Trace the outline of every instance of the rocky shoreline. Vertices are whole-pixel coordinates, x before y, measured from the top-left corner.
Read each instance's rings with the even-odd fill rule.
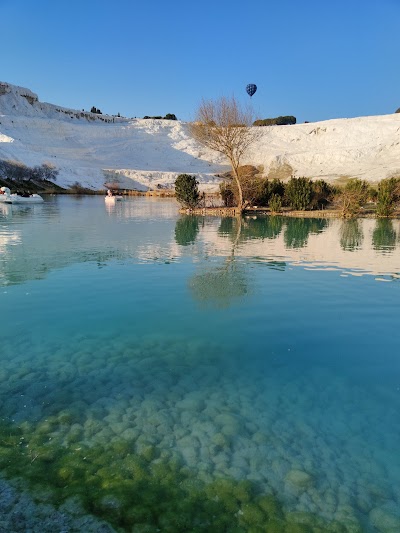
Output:
[[[281,213],[273,213],[269,208],[265,207],[257,208],[259,207],[248,208],[241,212],[239,209],[232,207],[208,207],[202,208],[187,209],[181,208],[178,213],[182,214],[200,216],[216,216],[227,217],[238,216],[241,214],[244,216],[255,216],[259,215],[268,216],[278,216],[304,218],[342,218],[339,210],[331,209],[307,211],[303,211],[287,209],[283,209]],[[358,214],[356,218],[376,218],[375,212],[372,210],[365,210]],[[396,219],[400,218],[400,212],[396,212],[391,218]]]

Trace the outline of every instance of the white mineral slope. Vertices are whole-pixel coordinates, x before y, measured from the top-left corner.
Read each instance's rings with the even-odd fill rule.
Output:
[[[220,155],[201,146],[190,137],[187,124],[179,121],[131,119],[94,114],[40,102],[37,95],[28,89],[0,82],[0,160],[15,160],[30,166],[51,162],[59,171],[57,182],[66,188],[76,182],[93,189],[103,188],[106,179],[104,171],[112,171],[118,178],[122,187],[143,190],[160,186],[171,187],[178,173],[196,174],[202,190],[218,190],[219,175],[229,168],[225,159]],[[359,177],[374,182],[400,172],[400,114],[382,116],[341,119],[290,126],[262,127],[262,136],[253,146],[243,163],[262,167],[265,174],[283,168],[290,174],[333,181],[344,176]]]
[[[334,181],[343,177],[356,177],[374,182],[400,173],[400,114],[329,120],[316,123],[307,123],[290,126],[278,126],[266,127],[262,137],[249,153],[249,161],[253,160],[263,165],[265,169],[276,168],[285,164],[292,166],[295,175]]]

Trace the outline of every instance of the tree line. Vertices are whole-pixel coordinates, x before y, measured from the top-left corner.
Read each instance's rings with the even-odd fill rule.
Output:
[[[53,182],[56,181],[59,170],[52,164],[47,162],[33,167],[30,167],[21,162],[13,160],[0,160],[0,179],[10,181],[17,183],[17,184],[28,183],[32,181],[49,181]]]
[[[377,217],[390,217],[400,205],[400,177],[387,178],[379,183],[377,190],[372,188],[367,181],[353,178],[343,187],[334,186],[320,179],[314,181],[307,177],[291,178],[286,184],[277,179],[271,181],[267,178],[257,177],[257,169],[249,165],[242,166],[241,161],[248,149],[260,139],[262,129],[253,125],[268,125],[270,120],[277,124],[279,119],[268,119],[254,122],[251,108],[243,109],[235,98],[222,97],[216,100],[203,100],[196,111],[196,120],[189,125],[189,130],[197,142],[223,155],[230,164],[231,171],[221,185],[221,195],[226,206],[236,207],[239,212],[252,205],[267,206],[274,213],[280,213],[284,207],[300,210],[319,209],[332,205],[340,211],[341,216],[350,218],[358,215],[368,201],[375,202]],[[175,188],[178,200],[190,209],[200,201],[196,189],[196,178],[184,174],[186,182],[183,187],[183,180],[177,180]],[[287,123],[294,122],[296,117],[277,117],[281,119],[290,119]]]
[[[280,117],[272,118],[260,119],[256,120],[253,122],[253,126],[262,126],[283,125],[292,125],[296,124],[296,117],[292,116],[278,116]]]
[[[342,218],[354,218],[362,212],[366,204],[372,205],[377,217],[391,217],[400,206],[400,177],[391,177],[380,181],[377,188],[370,185],[367,181],[356,178],[351,179],[343,186],[330,184],[321,179],[313,180],[306,177],[292,177],[286,182],[276,178],[271,180],[267,178],[254,175],[255,167],[247,166],[238,168],[239,180],[241,187],[244,208],[253,206],[269,208],[272,213],[282,213],[286,207],[293,210],[306,211],[317,210],[329,208],[338,210]],[[187,174],[180,174],[175,182],[175,193],[178,201],[184,208],[193,209],[200,205],[203,197],[199,191],[197,177]],[[220,185],[220,193],[225,207],[232,207],[238,205],[238,190],[236,182],[233,178],[226,177]]]
[[[167,113],[164,117],[160,116],[144,116],[143,119],[154,119],[171,120],[177,120],[177,118],[175,114]]]

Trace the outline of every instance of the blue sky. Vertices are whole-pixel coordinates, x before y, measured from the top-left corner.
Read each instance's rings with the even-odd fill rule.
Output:
[[[299,122],[393,113],[400,105],[400,37],[399,32],[400,0],[255,0],[251,1],[223,0],[182,1],[178,0],[67,0],[0,0],[1,53],[0,58],[0,80],[29,88],[39,94],[39,100],[77,109],[89,109],[94,105],[106,113],[134,117],[175,113],[180,120],[192,120],[201,100],[233,95],[244,104],[249,100],[244,87],[249,83],[256,83],[259,89],[251,101],[258,118],[294,115]]]

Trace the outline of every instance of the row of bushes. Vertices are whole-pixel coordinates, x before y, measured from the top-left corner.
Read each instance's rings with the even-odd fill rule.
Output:
[[[370,202],[375,204],[377,217],[390,217],[400,205],[400,177],[394,177],[385,179],[380,182],[377,189],[371,186],[367,181],[354,178],[349,180],[345,186],[341,187],[327,183],[323,180],[314,180],[304,177],[297,178],[291,177],[289,181],[285,183],[278,179],[270,180],[262,178],[245,179],[243,185],[243,195],[249,205],[267,206],[274,212],[282,212],[283,206],[302,211],[332,207],[339,210],[342,217],[352,217],[358,215],[365,205]],[[234,205],[236,196],[233,182],[224,182],[221,186],[221,194],[227,206]]]
[[[296,117],[292,116],[278,116],[280,117],[262,119],[254,121],[253,125],[256,126],[261,126],[282,125],[292,125],[296,124]]]
[[[177,118],[175,114],[171,114],[169,113],[164,116],[165,117],[159,116],[144,116],[143,119],[154,119],[171,120],[177,120]]]
[[[297,210],[304,210],[321,209],[327,206],[331,202],[336,191],[335,188],[323,180],[312,181],[310,178],[292,178],[286,183],[276,178],[271,180],[267,178],[254,176],[250,176],[249,173],[241,174],[243,197],[247,205],[254,205],[268,207],[275,212],[280,212],[283,207],[290,207]],[[231,181],[224,181],[220,187],[221,195],[225,205],[228,207],[236,204],[236,195],[235,184]]]
[[[368,182],[355,178],[350,180],[345,186],[341,187],[329,184],[323,180],[314,181],[305,177],[296,178],[292,177],[285,183],[278,179],[269,180],[268,178],[258,177],[249,172],[240,175],[242,186],[243,198],[247,206],[256,206],[268,207],[273,213],[281,213],[284,207],[302,211],[332,207],[340,211],[341,216],[350,218],[359,214],[365,204],[372,201],[376,207],[376,215],[380,217],[390,217],[400,205],[400,178],[396,177],[384,179],[379,184],[377,189],[370,186]],[[198,188],[198,182],[194,176],[183,174],[177,177],[175,184],[175,192],[177,200],[184,206],[188,208],[194,208],[199,204],[201,197]],[[237,194],[234,181],[225,180],[220,186],[221,196],[226,207],[232,207],[237,205]]]
[[[11,181],[19,184],[32,181],[48,181],[55,182],[59,172],[53,164],[49,163],[44,163],[41,165],[30,167],[18,161],[12,160],[0,160],[0,178],[4,180]]]

